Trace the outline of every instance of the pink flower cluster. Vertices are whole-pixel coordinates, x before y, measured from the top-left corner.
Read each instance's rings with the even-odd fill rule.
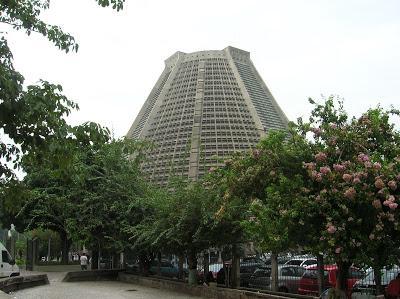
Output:
[[[385,185],[382,179],[378,177],[375,181],[375,187],[379,189],[381,189],[385,187]]]
[[[320,152],[316,154],[315,157],[316,161],[321,162],[325,161],[327,157],[325,153],[321,152]]]
[[[353,176],[350,174],[345,173],[342,177],[344,181],[349,182],[353,179]]]
[[[314,170],[311,173],[311,175],[312,179],[318,182],[321,182],[322,180],[322,174]]]
[[[369,161],[369,156],[363,153],[360,153],[358,156],[358,161],[362,163],[364,163],[368,161]]]
[[[331,172],[331,170],[329,166],[322,166],[324,167],[320,167],[320,172],[324,175],[326,175]]]
[[[311,128],[310,131],[314,133],[314,135],[318,137],[319,136],[320,136],[322,132],[321,128]]]
[[[254,149],[253,152],[253,156],[256,160],[257,159],[259,158],[261,153],[260,150],[256,149]]]
[[[393,180],[389,181],[388,184],[389,188],[393,190],[393,191],[397,189],[397,183]]]
[[[352,187],[348,188],[344,193],[344,196],[350,199],[353,199],[354,198],[356,194],[356,190]]]
[[[382,166],[381,165],[379,162],[375,162],[373,165],[374,169],[376,170],[380,170]]]
[[[337,230],[337,229],[332,223],[328,223],[327,226],[327,232],[331,234],[334,234]]]
[[[379,199],[374,199],[376,200],[373,200],[372,204],[376,209],[380,209],[382,207],[381,203]]]
[[[395,210],[398,206],[398,205],[395,201],[395,197],[392,195],[390,195],[387,200],[386,199],[383,203],[383,205],[388,206],[391,210]]]
[[[333,167],[335,171],[339,172],[343,172],[346,168],[346,166],[341,164],[334,164]]]
[[[310,163],[303,162],[303,167],[309,170],[315,170],[315,163],[313,162],[308,162]]]

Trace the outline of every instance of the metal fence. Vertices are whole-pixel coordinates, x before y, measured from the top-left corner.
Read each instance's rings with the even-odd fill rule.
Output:
[[[318,274],[317,259],[312,256],[296,256],[286,255],[278,258],[276,289],[278,292],[317,296],[321,295]],[[365,299],[374,297],[378,294],[387,294],[389,283],[397,278],[400,272],[400,268],[396,266],[378,270],[381,276],[381,289],[377,290],[373,269],[360,266],[351,266],[347,278],[348,298],[361,299]],[[240,258],[240,288],[271,291],[273,289],[271,259],[267,256],[249,256]],[[198,265],[197,270],[199,283],[214,284],[227,287],[232,287],[232,261],[228,259],[222,260],[220,255],[216,257],[212,255],[201,255],[198,259]],[[159,265],[156,258],[151,264],[147,275],[159,275],[170,278],[178,279],[179,275],[178,263],[176,257],[164,256]],[[328,290],[336,286],[337,276],[337,266],[327,261],[323,266],[323,274],[322,291],[325,291],[322,297],[327,296]],[[140,273],[140,267],[138,261],[127,264],[127,270],[134,273]],[[187,263],[184,261],[184,275],[179,279],[187,279]]]

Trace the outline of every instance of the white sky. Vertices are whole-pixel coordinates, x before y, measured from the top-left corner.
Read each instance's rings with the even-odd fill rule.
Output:
[[[72,123],[95,121],[107,126],[114,131],[116,138],[126,133],[164,68],[164,60],[177,51],[190,52],[202,50],[221,49],[229,45],[249,51],[253,62],[282,109],[291,120],[307,115],[311,107],[306,98],[334,94],[345,98],[345,106],[351,115],[357,115],[379,103],[387,109],[392,104],[400,108],[400,1],[340,0],[291,1],[285,0],[201,0],[126,0],[124,10],[120,12],[98,6],[94,0],[52,0],[50,9],[43,15],[44,19],[74,35],[80,45],[79,52],[66,54],[57,49],[43,37],[35,34],[28,36],[8,30],[8,40],[14,55],[16,68],[26,77],[26,83],[36,83],[40,78],[62,85],[67,96],[79,104],[81,111],[72,113]]]

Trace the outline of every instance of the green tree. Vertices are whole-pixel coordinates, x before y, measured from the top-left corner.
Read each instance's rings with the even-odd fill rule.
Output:
[[[3,33],[0,37],[0,162],[0,183],[4,183],[11,179],[15,178],[14,169],[20,166],[20,158],[24,153],[39,150],[48,144],[51,137],[57,137],[64,134],[66,124],[63,118],[78,106],[61,94],[62,90],[61,86],[44,81],[24,88],[24,77],[13,67],[13,57]],[[73,37],[57,26],[47,24],[39,18],[41,13],[50,7],[50,0],[0,0],[0,22],[9,25],[13,30],[24,30],[28,36],[33,32],[43,35],[57,47],[66,52],[78,50],[78,45]],[[124,0],[96,0],[100,6],[110,6],[114,9],[119,10],[123,8]]]

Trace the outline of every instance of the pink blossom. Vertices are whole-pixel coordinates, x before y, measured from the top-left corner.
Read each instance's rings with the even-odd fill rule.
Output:
[[[356,194],[356,190],[352,187],[348,188],[344,193],[344,196],[350,199],[353,199],[354,198]]]
[[[260,150],[256,149],[253,149],[253,156],[256,160],[257,159],[260,157]]]
[[[333,167],[335,171],[341,172],[345,170],[347,168],[343,165],[339,164],[334,164]]]
[[[391,202],[395,202],[395,197],[392,195],[391,194],[388,198],[389,201]]]
[[[385,200],[383,203],[384,206],[389,206],[392,202],[388,200]]]
[[[303,162],[303,167],[309,170],[315,170],[315,163],[311,162],[307,163]]]
[[[335,123],[331,123],[329,124],[330,128],[335,129],[337,128],[337,125]]]
[[[397,185],[395,181],[392,180],[388,182],[388,187],[389,185],[390,189],[394,190],[393,191],[397,189]]]
[[[331,234],[334,234],[337,230],[337,228],[331,224],[329,223],[327,227],[327,232]]]
[[[309,130],[315,134],[315,136],[320,136],[322,131],[320,128],[312,128]]]
[[[373,165],[374,169],[379,170],[381,169],[381,164],[379,162],[375,162]]]
[[[359,177],[355,177],[353,181],[353,184],[357,184],[361,183],[361,181]]]
[[[370,161],[366,161],[365,163],[364,161],[364,166],[367,168],[371,168],[372,167],[372,163]]]
[[[318,194],[315,199],[315,201],[320,202],[321,200],[321,198]]]
[[[341,254],[340,253],[342,249],[341,247],[337,247],[335,250],[336,255],[337,254]]]
[[[211,173],[215,171],[217,169],[213,167],[212,166],[209,170],[209,173]]]
[[[397,174],[396,178],[398,182],[399,180],[400,182],[400,174]]]
[[[325,161],[327,157],[325,153],[321,152],[320,152],[316,154],[315,157],[316,161],[320,162]]]
[[[325,188],[321,190],[320,193],[321,194],[326,194],[327,192],[327,188],[326,190]]]
[[[320,167],[320,172],[325,175],[331,172],[331,170],[329,166],[323,166],[325,167]]]
[[[381,189],[385,187],[385,185],[382,179],[378,178],[379,179],[376,179],[375,183],[375,187],[379,189]]]
[[[372,205],[377,209],[381,208],[382,207],[381,203],[379,199],[375,199],[374,201],[373,199]]]
[[[336,145],[337,143],[337,138],[335,137],[333,137],[329,139],[329,144],[332,145]]]
[[[389,205],[389,207],[391,210],[395,210],[398,206],[398,204],[393,202],[392,201]]]
[[[320,182],[322,181],[322,177],[321,173],[317,173],[316,178],[315,176],[315,181]]]
[[[363,153],[360,153],[358,156],[358,161],[363,163],[369,161],[369,156]]]
[[[351,181],[353,177],[352,176],[351,174],[344,173],[342,177],[344,181],[349,182]]]

